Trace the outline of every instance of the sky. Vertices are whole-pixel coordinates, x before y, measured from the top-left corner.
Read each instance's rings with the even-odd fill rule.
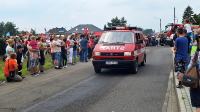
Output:
[[[176,17],[178,22],[182,22],[182,16],[185,9],[189,4],[195,13],[200,13],[200,0],[0,0],[0,20],[5,22],[10,21],[15,23],[19,30],[23,30],[30,31],[31,28],[35,29],[38,34],[44,32],[44,28],[49,29],[56,27],[63,27],[68,30],[73,27],[79,24],[93,24],[98,27],[101,28],[114,17],[118,16],[119,17],[125,17],[129,25],[134,26],[138,26],[144,28],[150,28],[156,30],[154,31],[159,31],[159,20],[162,19],[162,30],[166,24],[173,22],[173,8],[176,7]]]

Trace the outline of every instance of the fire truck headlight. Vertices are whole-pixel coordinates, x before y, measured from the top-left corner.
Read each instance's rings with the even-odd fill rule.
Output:
[[[96,56],[100,56],[102,54],[99,52],[94,52],[95,57]]]
[[[133,54],[130,52],[124,52],[124,56],[131,56]]]

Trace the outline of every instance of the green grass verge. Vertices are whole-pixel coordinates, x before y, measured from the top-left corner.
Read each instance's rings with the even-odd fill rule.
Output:
[[[44,68],[47,69],[49,69],[53,67],[52,60],[51,61],[51,56],[50,55],[46,55],[46,60]],[[0,81],[3,80],[5,80],[3,69],[4,65],[4,63],[1,59],[0,61]],[[24,76],[28,75],[29,72],[27,70],[27,66],[26,68],[27,64],[27,62],[25,59],[23,66],[22,72]]]

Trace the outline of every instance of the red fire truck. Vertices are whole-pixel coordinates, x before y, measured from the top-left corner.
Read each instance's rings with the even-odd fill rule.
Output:
[[[138,71],[139,64],[144,66],[146,61],[146,54],[144,38],[142,31],[138,30],[138,28],[134,27],[113,27],[111,28],[107,28],[100,38],[99,42],[98,43],[95,47],[93,53],[93,63],[94,69],[96,73],[100,73],[103,67],[104,68],[125,68],[129,69],[130,72],[136,74]]]

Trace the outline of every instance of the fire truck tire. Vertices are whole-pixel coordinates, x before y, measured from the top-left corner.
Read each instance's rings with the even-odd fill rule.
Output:
[[[94,69],[95,73],[101,73],[101,68],[100,67],[94,66]]]
[[[138,67],[138,61],[137,60],[135,61],[134,62],[131,68],[130,69],[130,73],[137,74],[138,70],[139,65]]]

